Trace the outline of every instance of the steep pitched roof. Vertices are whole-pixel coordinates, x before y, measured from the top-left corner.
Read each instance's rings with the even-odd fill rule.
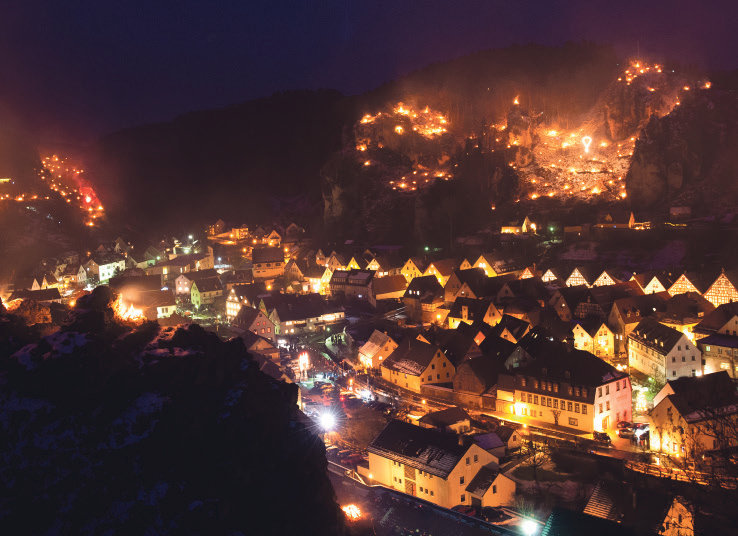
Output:
[[[684,377],[668,382],[664,389],[670,389],[674,394],[668,396],[681,415],[685,417],[696,412],[715,409],[738,403],[735,384],[726,370],[697,377]]]
[[[246,306],[242,306],[237,315],[234,322],[238,325],[246,327],[250,327],[261,312],[260,310],[255,308]]]
[[[424,428],[397,420],[391,420],[367,448],[369,452],[445,479],[464,456],[471,445],[466,443],[460,445],[456,435],[443,433],[430,428]]]
[[[506,443],[501,439],[497,433],[493,432],[490,432],[482,434],[477,434],[472,437],[473,441],[484,450],[488,450],[496,448],[505,447]]]
[[[17,299],[28,299],[40,302],[55,300],[61,300],[61,296],[58,288],[46,288],[48,289],[32,290],[24,289],[16,290],[10,295],[9,301]]]
[[[456,424],[465,421],[470,420],[469,414],[462,408],[454,406],[439,411],[429,412],[420,419],[419,422],[425,424],[438,428],[442,428]]]
[[[410,338],[401,343],[384,361],[383,367],[403,373],[419,376],[429,365],[439,348],[436,346],[414,338]]]
[[[473,495],[482,496],[487,492],[499,475],[499,471],[498,471],[486,466],[484,466],[479,469],[477,473],[468,484],[465,490]]]
[[[464,307],[466,307],[467,315],[467,319],[472,323],[477,320],[483,320],[486,313],[492,303],[492,298],[487,298],[477,299],[466,297],[458,297],[451,306],[450,310],[447,317],[452,318],[462,318]]]
[[[388,341],[393,340],[387,334],[375,329],[369,339],[359,350],[360,353],[367,356],[372,357],[378,353]]]
[[[197,285],[197,288],[200,293],[207,292],[214,292],[220,290],[222,291],[222,286],[218,277],[210,277],[208,278],[200,279],[193,282],[193,286]]]
[[[683,294],[679,294],[669,298],[665,303],[663,307],[663,311],[660,310],[654,313],[654,317],[664,322],[672,321],[678,323],[692,323],[697,322],[706,315],[715,310],[715,306],[698,293],[694,292],[688,292]]]
[[[729,303],[720,305],[713,311],[705,316],[703,319],[694,329],[695,333],[707,334],[711,334],[716,332],[724,326],[729,320],[735,316],[738,316],[738,302],[731,302]]]
[[[282,249],[278,247],[263,247],[261,248],[254,248],[252,254],[252,261],[254,264],[261,263],[267,263],[284,262],[284,253]]]
[[[584,510],[585,514],[619,523],[640,534],[661,534],[660,528],[673,501],[671,497],[653,490],[643,490],[633,489],[631,485],[621,482],[600,480],[595,488]]]
[[[504,314],[500,321],[492,330],[492,335],[500,337],[504,330],[506,330],[517,340],[519,340],[529,328],[530,324],[525,321],[509,315]]]
[[[631,336],[637,337],[645,346],[656,349],[659,353],[668,354],[682,337],[684,336],[682,332],[668,326],[662,324],[653,318],[647,317],[642,320],[631,333]]]
[[[407,281],[403,275],[391,275],[390,276],[378,277],[373,279],[372,286],[375,295],[379,296],[381,295],[399,292],[403,292],[407,289],[408,285]]]

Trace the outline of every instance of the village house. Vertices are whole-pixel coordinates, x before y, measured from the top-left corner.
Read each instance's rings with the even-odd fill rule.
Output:
[[[404,276],[409,284],[414,278],[423,276],[424,273],[427,267],[427,264],[425,260],[419,257],[413,257],[408,259],[401,269],[400,273]]]
[[[232,322],[236,317],[242,306],[258,307],[259,303],[259,296],[267,294],[266,287],[263,282],[255,283],[239,285],[234,285],[231,289],[226,298],[226,316],[228,320]]]
[[[385,333],[375,329],[368,341],[359,348],[358,355],[360,364],[366,369],[379,370],[381,364],[397,347],[397,343],[389,336]]]
[[[735,430],[738,415],[736,411],[738,404],[734,382],[724,370],[699,377],[684,377],[667,383],[654,399],[654,407],[649,416],[651,449],[687,459],[699,459],[713,451],[725,452],[738,446]]]
[[[690,292],[679,294],[673,297],[669,297],[668,293],[659,294],[670,298],[651,315],[661,323],[683,333],[693,342],[696,340],[694,330],[706,315],[715,310],[714,306],[702,296],[696,293]]]
[[[495,306],[493,300],[489,298],[482,299],[462,298],[460,297],[454,301],[447,316],[447,320],[449,329],[456,329],[460,323],[471,324],[479,320],[491,326],[495,325],[502,319],[502,314],[499,309]]]
[[[403,297],[408,286],[407,280],[401,275],[390,275],[382,277],[377,277],[376,275],[372,282],[372,289],[375,301],[388,300],[401,300]]]
[[[455,301],[457,296],[477,298],[470,293],[465,291],[462,295],[460,291],[465,284],[465,289],[477,289],[482,288],[483,283],[487,278],[482,268],[468,268],[454,271],[447,281],[444,287],[444,299],[446,303],[451,303]]]
[[[259,308],[266,313],[268,317],[274,324],[277,335],[296,335],[304,333],[317,332],[330,329],[330,324],[341,320],[346,316],[342,307],[329,304],[318,294],[293,295],[273,295],[261,298]]]
[[[326,267],[330,269],[331,273],[337,270],[346,270],[350,259],[347,259],[345,255],[333,251],[330,256],[326,260]]]
[[[501,234],[513,234],[518,235],[523,234],[536,233],[536,224],[531,222],[528,216],[525,216],[523,220],[514,221],[508,222],[508,225],[501,227]]]
[[[588,287],[592,287],[597,280],[601,273],[598,268],[586,265],[587,266],[580,266],[575,268],[566,280],[566,286],[572,287],[574,286],[585,285]]]
[[[346,299],[364,301],[376,307],[376,303],[372,289],[372,284],[374,276],[374,272],[370,270],[362,270],[352,269],[350,270],[338,270],[334,271],[329,284],[330,292],[332,297],[342,296]]]
[[[541,277],[542,281],[548,283],[558,281],[565,281],[565,279],[562,275],[559,270],[555,268],[552,268],[545,271]]]
[[[414,322],[431,323],[440,321],[441,319],[437,318],[437,309],[444,304],[443,293],[443,289],[435,276],[418,276],[413,278],[410,282],[403,296],[403,300],[404,304],[407,309],[407,316]]]
[[[587,351],[601,358],[614,356],[614,335],[605,322],[598,320],[585,320],[577,323],[573,330],[574,340],[574,347],[579,350]]]
[[[7,301],[12,301],[17,299],[26,300],[32,300],[38,302],[39,304],[62,303],[62,298],[58,288],[49,288],[45,289],[32,290],[24,289],[14,290]]]
[[[418,426],[425,428],[432,428],[440,431],[461,434],[471,430],[471,418],[465,410],[459,407],[455,406],[442,410],[429,412],[418,420]]]
[[[671,288],[675,281],[672,272],[665,270],[657,270],[655,271],[649,271],[638,274],[633,274],[631,280],[636,282],[644,294],[650,294],[664,292]]]
[[[738,273],[734,271],[727,272],[724,269],[711,286],[704,292],[703,297],[716,307],[723,304],[733,302],[738,302]]]
[[[692,272],[684,272],[677,278],[672,286],[667,289],[667,292],[672,296],[689,292],[695,292],[701,295],[705,293],[709,288],[711,284],[715,279],[711,279],[703,275]],[[707,280],[711,281],[708,284]]]
[[[403,342],[381,363],[380,367],[383,379],[388,382],[417,393],[421,392],[421,386],[427,384],[450,383],[455,373],[455,368],[439,347],[429,343],[424,340],[410,338]]]
[[[424,276],[431,275],[436,276],[440,284],[445,287],[446,284],[453,272],[459,268],[459,261],[456,259],[446,259],[444,260],[434,261],[430,263],[423,274]]]
[[[704,374],[708,374],[723,371],[727,373],[733,380],[738,379],[738,336],[716,333],[700,339],[696,343],[702,354]]]
[[[205,305],[213,304],[217,298],[223,296],[223,290],[219,278],[215,277],[210,277],[193,281],[191,287],[191,304],[198,310]]]
[[[629,366],[647,375],[651,375],[665,380],[670,380],[685,376],[694,376],[702,374],[702,355],[699,349],[683,333],[662,324],[653,318],[647,317],[641,321],[629,335],[628,350]]]
[[[179,298],[184,298],[191,299],[191,288],[194,281],[207,278],[218,277],[218,274],[216,270],[211,268],[211,269],[192,271],[178,275],[175,279],[173,284],[175,296]]]
[[[614,432],[618,422],[628,420],[632,415],[631,408],[632,402],[630,378],[624,373],[588,352],[573,350],[551,343],[547,351],[539,353],[533,361],[500,375],[497,391],[498,410],[545,423],[563,426],[585,432],[600,431]]]
[[[274,323],[268,318],[264,312],[259,309],[243,305],[232,323],[236,326],[261,336],[273,343],[275,335]]]
[[[468,438],[424,428],[393,419],[368,446],[369,466],[373,481],[389,488],[417,497],[446,508],[459,504],[479,507],[508,505],[513,503],[515,493],[515,482],[499,473],[498,459]]]
[[[634,328],[639,324],[641,320],[652,315],[663,309],[664,305],[669,297],[667,292],[620,298],[614,301],[609,313],[607,323],[613,333],[615,342],[615,355],[622,356],[627,353],[627,347],[628,337]]]
[[[284,275],[284,255],[281,247],[262,247],[254,249],[252,253],[253,271],[254,278],[258,280],[272,279]]]

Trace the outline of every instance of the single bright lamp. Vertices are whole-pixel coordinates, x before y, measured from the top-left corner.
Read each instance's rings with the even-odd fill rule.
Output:
[[[330,430],[335,424],[335,419],[332,414],[325,412],[320,417],[320,424],[322,428],[326,430]]]
[[[528,536],[532,536],[535,532],[537,528],[537,524],[534,521],[530,520],[525,520],[522,524],[522,528],[524,533]]]

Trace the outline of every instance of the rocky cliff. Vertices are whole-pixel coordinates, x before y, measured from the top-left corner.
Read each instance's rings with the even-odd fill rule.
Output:
[[[666,213],[672,205],[689,206],[698,212],[711,213],[716,210],[727,210],[738,205],[738,184],[735,180],[738,161],[738,96],[733,92],[695,89],[682,99],[681,104],[668,115],[661,117],[652,116],[637,141],[629,170],[626,178],[628,193],[635,209]]]

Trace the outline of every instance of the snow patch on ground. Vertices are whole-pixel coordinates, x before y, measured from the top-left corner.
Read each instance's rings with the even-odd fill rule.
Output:
[[[112,430],[107,444],[100,447],[117,449],[137,443],[149,436],[159,420],[153,416],[160,411],[168,398],[157,393],[147,392],[138,397],[128,409],[118,418],[111,423]]]

